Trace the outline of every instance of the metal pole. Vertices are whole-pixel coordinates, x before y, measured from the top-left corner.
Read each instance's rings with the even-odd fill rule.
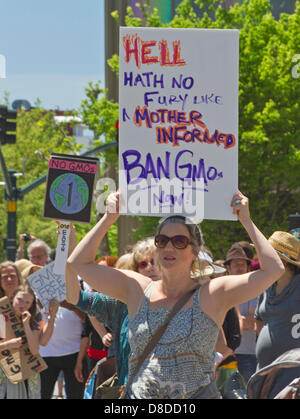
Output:
[[[7,255],[7,259],[13,261],[15,260],[16,244],[16,179],[14,175],[15,171],[10,169],[8,172],[2,151],[0,146],[0,164],[2,173],[5,183],[5,198],[7,201],[7,236],[5,239],[5,246]]]
[[[5,183],[5,189],[7,197],[11,197],[13,195],[13,191],[10,177],[9,173],[7,169],[3,154],[2,153],[1,146],[0,149],[0,164],[2,173]]]
[[[7,229],[6,246],[7,260],[15,261],[16,250],[17,246],[16,245],[16,235],[17,215],[16,211],[17,207],[16,179],[14,170],[9,170],[9,175],[12,188],[12,194],[9,196],[7,196]]]
[[[119,14],[120,26],[124,26],[126,11],[126,9],[129,4],[129,0],[105,0],[105,84],[108,91],[107,96],[110,101],[118,102],[119,92],[119,88],[118,77],[113,72],[108,64],[107,60],[111,58],[115,54],[119,54],[119,27],[111,15],[111,13],[117,10]]]
[[[24,195],[25,195],[46,181],[47,177],[47,173],[25,187],[21,189],[18,189],[18,199],[23,199]],[[86,151],[78,156],[79,157],[87,156],[94,153],[98,151],[104,151],[104,150],[117,145],[117,144],[116,140],[115,142],[108,143]]]
[[[15,261],[17,245],[16,239],[17,221],[17,200],[22,198],[28,193],[47,180],[47,175],[42,176],[27,186],[21,189],[17,189],[16,183],[15,170],[7,170],[6,164],[0,148],[0,163],[6,190],[5,197],[7,201],[7,236],[5,239],[5,247],[7,255],[7,260]],[[99,146],[83,153],[78,156],[87,156],[94,153],[117,145],[117,141]]]

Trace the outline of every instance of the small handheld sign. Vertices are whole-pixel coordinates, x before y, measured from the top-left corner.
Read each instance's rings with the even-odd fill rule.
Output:
[[[49,162],[44,208],[44,217],[62,221],[65,222],[61,226],[57,244],[55,264],[53,271],[56,274],[64,275],[66,262],[68,253],[70,222],[74,221],[85,223],[90,223],[93,193],[95,177],[98,172],[98,158],[88,157],[72,156],[63,154],[53,153]]]
[[[52,154],[49,163],[45,198],[44,205],[44,217],[57,220],[74,221],[85,223],[90,223],[94,183],[96,175],[98,171],[98,159],[91,157],[83,157],[60,154]]]
[[[51,262],[41,269],[28,276],[28,281],[31,287],[40,301],[43,307],[48,308],[51,300],[56,299],[59,303],[66,299],[66,290],[64,273],[67,254],[64,259],[55,260],[55,262]],[[62,274],[57,273],[55,269],[56,264],[61,270],[63,270]]]
[[[65,273],[65,266],[68,253],[69,246],[70,228],[70,223],[66,222],[60,224],[59,229],[60,233],[58,237],[57,245],[56,249],[55,264],[53,270],[53,274],[64,275]]]

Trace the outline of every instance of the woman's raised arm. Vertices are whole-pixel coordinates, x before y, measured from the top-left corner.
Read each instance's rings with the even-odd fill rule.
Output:
[[[131,292],[131,288],[138,285],[136,279],[142,275],[132,271],[123,271],[108,267],[96,264],[95,261],[96,255],[102,240],[109,229],[119,217],[119,192],[110,195],[107,199],[107,212],[85,237],[80,242],[69,257],[66,268],[66,272],[67,282],[71,282],[75,275],[78,275],[94,289],[102,293],[117,299],[127,304],[128,300],[128,296]]]
[[[256,297],[262,293],[274,283],[284,273],[284,267],[279,257],[276,252],[265,237],[255,225],[250,217],[248,199],[240,192],[234,196],[232,202],[233,212],[237,214],[239,220],[246,230],[252,242],[255,246],[260,265],[260,270],[241,275],[227,276],[215,279],[210,285],[219,287],[220,295],[225,305],[228,309],[241,303],[247,301]],[[236,203],[237,199],[241,202]]]

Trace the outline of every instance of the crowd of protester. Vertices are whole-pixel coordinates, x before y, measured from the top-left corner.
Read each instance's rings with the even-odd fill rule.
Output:
[[[224,254],[223,259],[214,260],[213,250],[206,247],[199,226],[182,216],[172,216],[160,221],[155,236],[143,239],[118,258],[102,255],[97,259],[98,251],[103,237],[118,218],[118,194],[111,195],[107,201],[108,211],[80,243],[76,243],[76,228],[71,224],[69,251],[70,255],[66,267],[66,301],[59,304],[53,299],[48,307],[43,307],[28,284],[27,277],[52,261],[53,253],[47,244],[34,236],[30,237],[26,256],[24,234],[20,234],[20,243],[15,260],[0,263],[0,299],[7,297],[15,313],[23,324],[27,343],[32,354],[40,356],[48,367],[16,384],[11,383],[0,363],[0,399],[53,399],[55,384],[59,390],[57,397],[71,399],[106,398],[100,390],[96,398],[96,387],[111,376],[110,386],[125,386],[124,398],[225,398],[229,380],[238,375],[244,389],[258,370],[266,367],[288,351],[300,349],[300,240],[292,233],[276,231],[267,240],[252,222],[247,198],[239,192],[233,199],[231,205],[249,236],[249,241],[236,241]],[[190,295],[183,307],[177,312],[151,353],[136,367],[147,345],[179,299],[186,294]],[[300,377],[300,367],[280,369],[269,389],[267,397],[273,398],[294,380]],[[7,318],[0,314],[0,354],[19,350],[25,339],[7,334]],[[109,365],[109,374],[99,380],[99,372],[104,365]]]

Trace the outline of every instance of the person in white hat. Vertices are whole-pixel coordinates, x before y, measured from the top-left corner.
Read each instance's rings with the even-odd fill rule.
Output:
[[[276,231],[269,237],[269,242],[277,252],[285,267],[285,271],[275,283],[261,295],[256,309],[255,316],[259,325],[260,332],[257,340],[256,351],[259,369],[264,368],[285,352],[294,349],[300,348],[300,261],[298,260],[300,249],[300,243],[295,236],[286,232]],[[275,381],[269,393],[269,398],[273,398],[295,378],[300,377],[300,367],[296,368],[283,368],[279,370]]]

